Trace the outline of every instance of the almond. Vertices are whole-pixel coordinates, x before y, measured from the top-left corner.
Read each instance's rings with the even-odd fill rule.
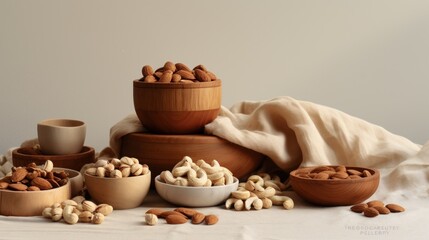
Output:
[[[200,69],[196,69],[194,70],[195,72],[195,76],[198,81],[207,82],[211,81],[210,77],[202,70]]]
[[[346,179],[349,175],[345,172],[338,172],[331,177],[333,178],[342,179]]]
[[[200,64],[201,65],[197,65],[196,68],[195,66],[193,70],[197,70],[197,69],[201,70],[205,72],[209,71],[208,70],[204,65]]]
[[[364,216],[369,217],[375,217],[379,215],[379,213],[375,208],[371,207],[367,208],[366,208],[363,213],[364,213]]]
[[[158,71],[153,74],[153,75],[155,78],[159,80],[161,77],[163,73],[164,72],[160,72]]]
[[[151,75],[147,75],[149,76],[144,77],[144,82],[152,83],[157,81],[155,77],[156,76]]]
[[[165,218],[167,223],[170,224],[183,224],[187,222],[187,219],[183,216],[174,214],[170,214],[172,215],[169,215]]]
[[[7,189],[9,184],[10,183],[5,182],[1,181],[3,182],[0,182],[0,189]]]
[[[172,82],[179,82],[181,80],[181,76],[178,74],[174,73],[172,76]]]
[[[212,81],[217,80],[217,78],[215,74],[209,71],[206,72],[206,73],[210,78]]]
[[[31,186],[27,188],[27,191],[41,191],[39,190],[41,189],[36,186]]]
[[[182,79],[193,80],[195,80],[196,79],[194,75],[193,76],[192,72],[184,70],[180,70],[175,73],[179,75],[180,75]]]
[[[363,178],[358,175],[349,175],[349,178],[352,179],[358,179]]]
[[[32,185],[35,186],[39,187],[42,190],[48,190],[53,188],[50,182],[45,179],[41,178],[42,177],[38,177],[34,179],[31,182]]]
[[[60,187],[60,184],[56,181],[53,179],[45,179],[53,186],[51,187],[56,188]]]
[[[18,191],[23,191],[27,190],[28,187],[25,185],[21,183],[11,183],[13,184],[9,184],[8,187],[10,189]]]
[[[16,168],[16,170],[12,173],[11,177],[11,181],[15,183],[18,182],[22,181],[27,175],[28,171],[24,168],[20,167],[21,168]]]
[[[381,214],[389,214],[390,212],[390,211],[387,207],[381,206],[375,206],[374,208]]]
[[[377,206],[384,207],[384,203],[382,201],[376,200],[371,201],[367,202],[368,207],[373,207]]]
[[[346,172],[346,167],[342,165],[339,166],[335,168],[336,172]]]
[[[309,173],[317,173],[325,171],[334,171],[336,170],[331,167],[325,166],[319,166],[321,167],[317,167],[310,171],[312,172]]]
[[[146,211],[146,214],[153,214],[157,216],[158,218],[164,211],[164,210],[156,208],[151,208],[153,209],[148,209],[150,210]]]
[[[159,80],[159,82],[163,82],[167,83],[171,82],[173,73],[171,70],[167,70],[165,71],[164,71]]]
[[[364,170],[362,173],[363,178],[364,177],[368,177],[372,175],[368,170]]]
[[[362,204],[357,204],[351,207],[350,210],[357,213],[362,213],[367,207],[368,209],[368,205],[364,203],[360,203]]]
[[[186,216],[190,218],[194,215],[198,213],[199,213],[199,212],[193,209],[189,208],[185,208],[181,207],[183,208],[177,208],[173,211],[176,211],[180,213],[185,215]]]
[[[204,214],[197,212],[199,213],[194,214],[192,217],[192,224],[199,224],[203,222],[205,220],[206,216]]]
[[[164,68],[163,68],[165,71],[168,70],[172,71],[174,73],[176,71],[176,67],[174,63],[170,61],[168,61],[164,64]]]
[[[318,174],[312,179],[316,179],[323,180],[329,179],[329,175],[327,173],[321,172],[320,173],[316,173]]]
[[[143,66],[142,70],[142,74],[144,77],[153,75],[154,71],[152,67],[148,65],[144,65],[146,66]]]
[[[205,223],[208,225],[213,225],[217,223],[218,221],[218,217],[215,215],[207,215],[205,218]]]
[[[182,63],[177,63],[175,64],[177,71],[184,70],[190,72],[192,72],[192,70],[186,65]]]
[[[179,212],[175,211],[165,211],[161,213],[158,217],[162,218],[166,218],[170,215],[177,215],[182,217],[186,219],[187,217],[187,216]]]
[[[348,169],[347,172],[349,175],[356,175],[361,176],[362,174],[360,171],[352,169]]]
[[[397,204],[387,204],[386,207],[387,208],[393,213],[401,212],[405,211],[405,208]]]

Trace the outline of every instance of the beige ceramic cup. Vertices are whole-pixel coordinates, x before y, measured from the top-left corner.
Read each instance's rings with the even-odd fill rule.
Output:
[[[37,126],[38,139],[41,150],[44,154],[61,155],[72,154],[79,153],[82,149],[84,144],[86,133],[86,126],[84,122],[78,120],[66,119],[47,119],[49,120],[44,120],[38,123]]]

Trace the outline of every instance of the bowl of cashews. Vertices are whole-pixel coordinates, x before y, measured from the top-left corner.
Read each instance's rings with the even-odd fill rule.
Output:
[[[165,200],[170,203],[178,206],[195,207],[208,207],[223,204],[233,191],[237,190],[239,182],[227,168],[220,166],[218,162],[214,159],[210,164],[201,159],[195,162],[190,157],[186,156],[177,163],[171,171],[167,170],[162,172],[155,179],[155,187],[158,194]]]

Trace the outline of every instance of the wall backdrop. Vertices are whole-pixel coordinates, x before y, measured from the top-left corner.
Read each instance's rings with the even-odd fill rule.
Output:
[[[0,107],[1,111],[0,138],[0,153],[37,136],[36,123],[47,118],[71,118],[83,120],[88,124],[86,144],[100,150],[108,145],[110,127],[133,111],[132,81],[140,77],[141,67],[146,64],[160,67],[165,61],[182,62],[192,66],[203,63],[223,80],[223,105],[229,107],[237,102],[245,100],[261,101],[284,95],[329,106],[376,124],[421,144],[429,140],[429,1],[423,0],[299,0],[258,1],[254,0],[178,1],[106,1],[102,0],[82,1],[41,0],[37,1],[0,0]]]

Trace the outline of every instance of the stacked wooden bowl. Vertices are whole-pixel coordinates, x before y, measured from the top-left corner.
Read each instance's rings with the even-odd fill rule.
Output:
[[[170,82],[166,83],[158,82],[146,82],[138,79],[133,82],[133,93],[135,110],[142,124],[149,132],[134,133],[124,136],[122,140],[121,156],[135,157],[150,166],[153,179],[162,171],[170,169],[186,155],[196,160],[202,159],[209,162],[215,159],[223,166],[229,169],[238,178],[242,178],[258,168],[264,156],[252,150],[237,145],[215,136],[204,134],[204,126],[212,121],[218,116],[221,106],[221,80],[217,79],[208,82],[196,81],[192,83]]]

